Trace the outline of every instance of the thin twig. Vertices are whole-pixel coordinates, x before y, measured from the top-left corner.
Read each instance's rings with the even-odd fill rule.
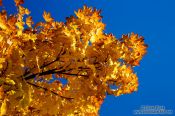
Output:
[[[49,91],[55,95],[57,95],[61,97],[62,98],[70,100],[75,98],[67,97],[60,95],[57,93],[53,91],[48,89],[48,88],[43,87],[35,84],[27,81],[27,83],[37,88],[44,89],[42,90]]]

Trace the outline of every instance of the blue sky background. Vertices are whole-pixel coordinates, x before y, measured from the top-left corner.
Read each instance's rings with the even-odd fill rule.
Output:
[[[175,68],[175,8],[175,0],[61,0],[63,1],[55,0],[25,0],[25,6],[31,10],[31,14],[33,18],[34,22],[43,21],[42,15],[44,10],[51,13],[52,17],[53,17],[58,21],[65,21],[65,17],[67,17],[74,14],[74,10],[81,8],[85,4],[88,6],[92,6],[102,10],[103,21],[106,25],[106,33],[112,33],[118,38],[120,38],[122,34],[126,34],[132,32],[137,33],[145,37],[145,41],[148,45],[148,52],[142,61],[140,66],[135,68],[138,75],[140,84],[138,92],[129,95],[125,95],[118,97],[111,96],[107,96],[101,108],[100,113],[101,116],[130,116],[134,115],[133,110],[139,109],[143,105],[157,105],[164,106],[168,109],[174,110],[174,116],[175,114],[175,74],[174,76]],[[7,9],[9,14],[16,12],[12,0],[4,0],[5,9]]]

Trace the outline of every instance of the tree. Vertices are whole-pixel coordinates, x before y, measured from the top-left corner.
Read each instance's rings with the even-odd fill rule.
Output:
[[[147,46],[144,44],[143,37],[133,33],[124,35],[119,39],[117,39],[111,34],[106,34],[103,32],[105,28],[105,24],[102,23],[102,18],[100,15],[100,11],[86,6],[76,12],[75,11],[76,17],[74,16],[67,18],[65,23],[56,21],[51,17],[50,13],[44,12],[43,16],[46,22],[40,22],[34,25],[29,10],[20,5],[25,1],[21,0],[14,0],[18,9],[18,13],[13,15],[7,16],[6,10],[2,10],[0,14],[0,115],[10,115],[14,114],[19,115],[67,115],[97,115],[101,105],[108,94],[118,96],[124,94],[128,94],[138,90],[138,80],[137,75],[133,72],[133,67],[139,65],[139,63],[146,51]],[[63,84],[59,79],[63,78],[67,80],[67,84]],[[114,85],[118,88],[113,89],[110,85]],[[26,15],[26,19],[24,21],[24,15]],[[1,5],[2,1],[0,0]]]

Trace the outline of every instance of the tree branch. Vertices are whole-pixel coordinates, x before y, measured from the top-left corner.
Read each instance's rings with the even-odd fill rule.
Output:
[[[89,77],[86,75],[76,74],[68,73],[67,70],[63,69],[65,70],[58,71],[55,69],[51,69],[53,70],[50,70],[40,73],[33,74],[23,78],[26,80],[29,80],[35,78],[36,76],[40,76],[52,74],[57,74],[55,73],[59,74],[62,74],[72,76],[80,76]]]
[[[70,100],[74,99],[75,98],[67,97],[60,95],[57,93],[53,91],[48,89],[49,88],[42,87],[33,83],[27,81],[28,84],[40,89],[42,89],[46,91],[49,91],[55,95],[57,95],[61,97],[62,98]]]
[[[53,63],[59,60],[60,57],[59,57],[60,55],[64,55],[67,52],[65,50],[63,51],[63,47],[61,49],[59,53],[54,61],[52,61],[46,64],[44,64],[40,67],[41,70],[43,68],[50,65]],[[63,51],[63,52],[62,52]]]
[[[51,69],[53,70],[50,70],[43,72],[29,75],[29,76],[24,77],[25,80],[27,80],[35,78],[37,76],[41,76],[51,74],[53,74],[56,69]]]

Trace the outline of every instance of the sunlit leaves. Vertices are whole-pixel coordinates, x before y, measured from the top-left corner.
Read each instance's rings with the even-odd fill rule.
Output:
[[[133,72],[133,67],[139,65],[140,61],[146,52],[147,47],[144,42],[142,37],[132,33],[127,35],[123,35],[121,39],[117,39],[114,35],[104,33],[105,25],[101,19],[100,10],[98,10],[85,6],[74,13],[77,15],[66,18],[66,23],[54,21],[49,12],[44,11],[43,16],[45,22],[39,22],[35,25],[28,9],[21,6],[24,1],[22,0],[15,0],[18,9],[18,13],[13,15],[7,16],[5,9],[0,14],[0,101],[1,115],[11,115],[15,114],[20,115],[82,115],[98,115],[98,112],[107,94],[118,96],[131,93],[138,90],[138,80],[137,75]],[[115,88],[110,88],[111,84],[117,87]],[[66,83],[62,82],[61,79],[66,79]]]
[[[139,63],[143,56],[146,52],[147,45],[145,45],[143,39],[144,41],[143,37],[136,35],[138,34],[131,33],[130,37],[129,35],[123,35],[123,38],[122,36],[121,41],[123,41],[123,44],[126,49],[123,48],[125,53],[123,56],[124,60],[128,63],[134,66],[140,65],[139,64]]]
[[[19,12],[20,15],[26,15],[24,14],[29,15],[30,13],[30,11],[28,9],[21,6],[18,7],[19,9],[18,8]]]
[[[7,18],[6,11],[4,10],[2,10],[0,14],[0,28],[6,30],[7,28],[6,20]]]
[[[53,21],[53,17],[52,19],[50,13],[48,13],[45,11],[44,10],[43,17],[44,18],[46,22],[50,22]]]
[[[32,17],[30,16],[26,18],[26,23],[28,27],[32,27],[33,21],[32,22]]]
[[[5,58],[0,58],[0,69],[4,66],[1,64],[5,62]]]
[[[14,0],[16,4],[16,6],[18,6],[24,3],[24,0]]]
[[[7,104],[6,103],[7,99],[4,99],[1,105],[0,115],[6,115],[7,109]]]

